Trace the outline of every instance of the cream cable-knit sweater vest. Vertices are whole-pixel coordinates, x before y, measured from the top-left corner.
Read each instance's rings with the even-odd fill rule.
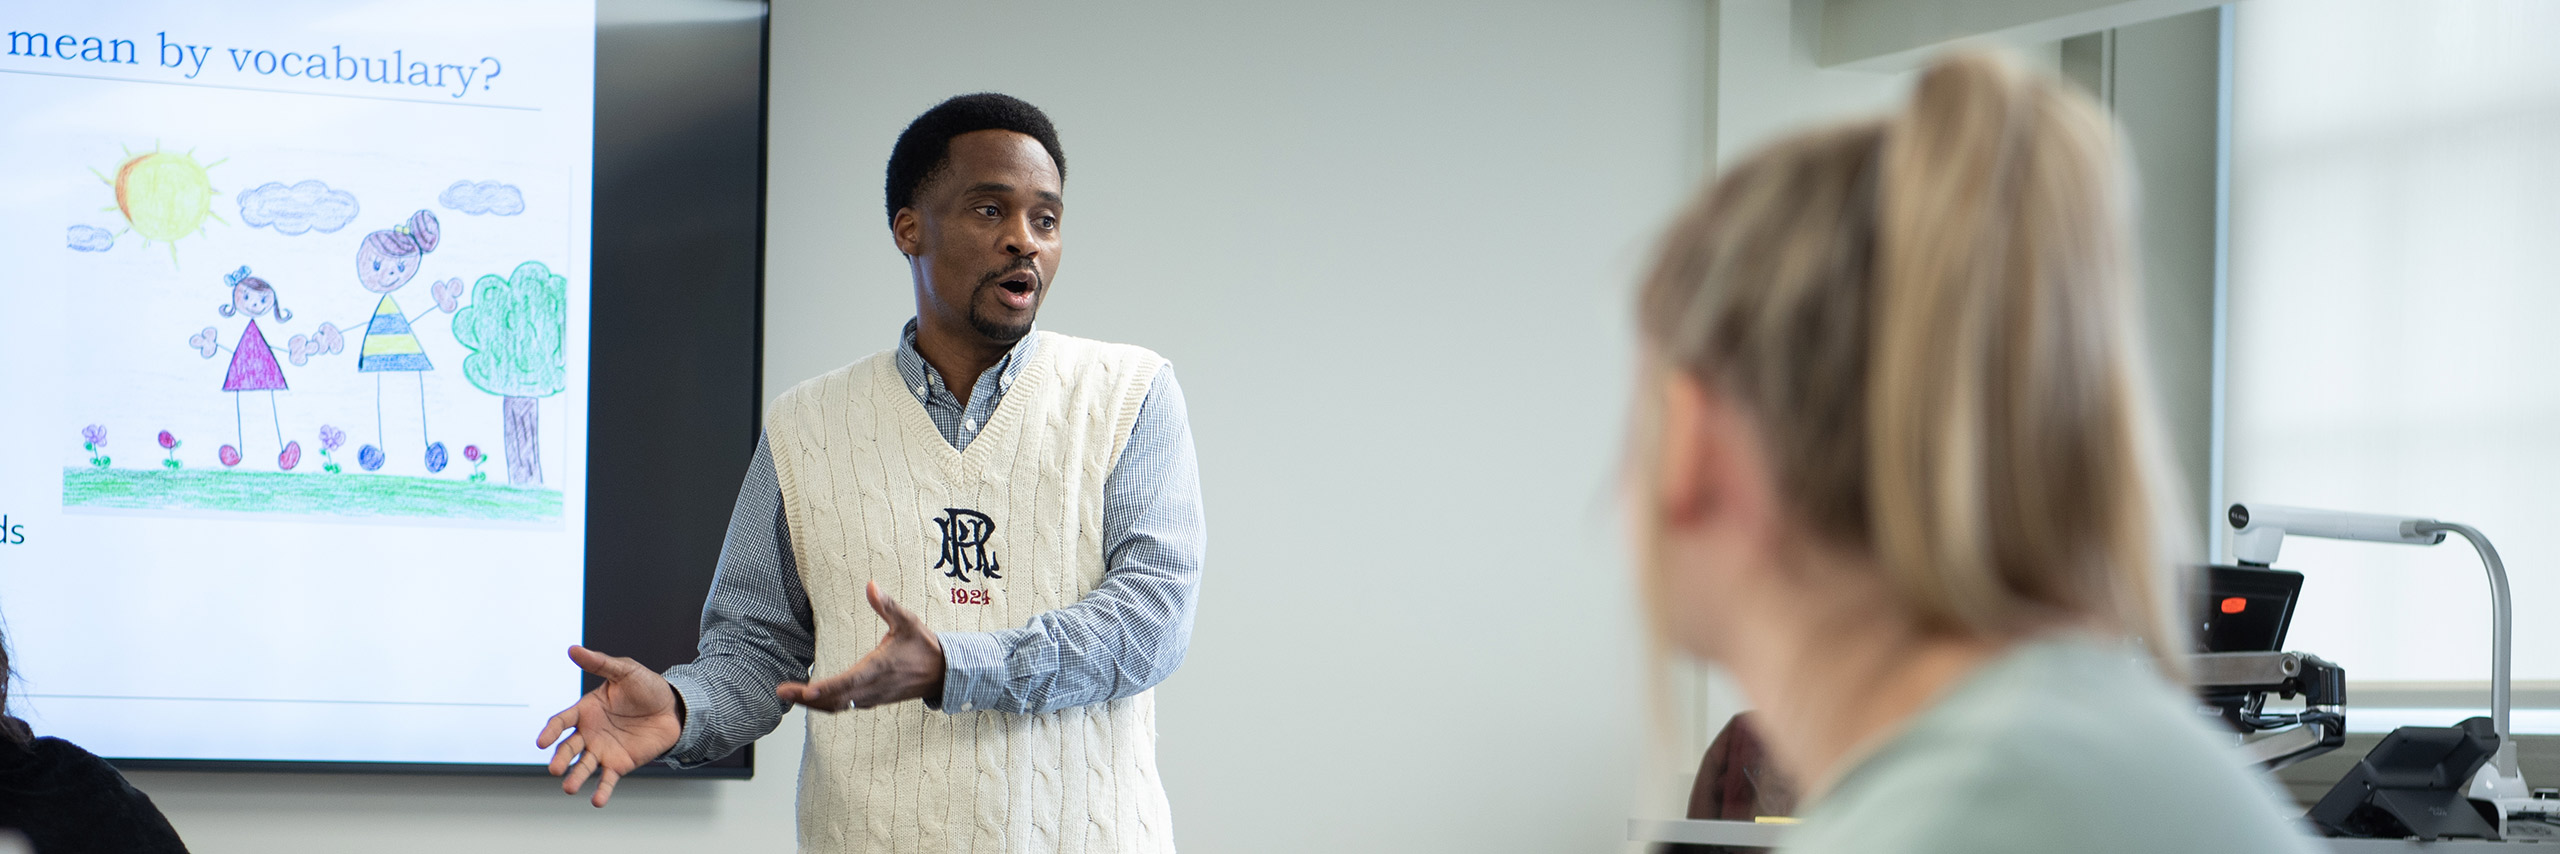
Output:
[[[936,630],[979,631],[1019,627],[1036,614],[1073,604],[1099,584],[1105,571],[1101,537],[1105,485],[1163,360],[1149,350],[1043,333],[1037,348],[980,433],[959,453],[942,438],[886,351],[798,385],[775,400],[766,427],[792,544],[816,623],[815,677],[839,674],[874,646],[887,629],[864,598],[869,580]],[[1033,715],[955,710],[949,715],[912,702],[836,713],[810,712],[798,797],[801,850],[824,852],[1172,852],[1169,808],[1156,767],[1152,691],[1113,701]]]

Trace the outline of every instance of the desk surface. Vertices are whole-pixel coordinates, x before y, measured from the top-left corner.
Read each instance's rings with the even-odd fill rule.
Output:
[[[1790,825],[1734,821],[1699,820],[1630,819],[1628,826],[1629,841],[1771,847],[1777,846]],[[2437,852],[2533,852],[2548,851],[2560,854],[2560,844],[2529,842],[2491,842],[2475,840],[2453,840],[2425,843],[2407,840],[2333,839],[2320,839],[2330,850],[2344,854],[2373,854],[2414,851]]]

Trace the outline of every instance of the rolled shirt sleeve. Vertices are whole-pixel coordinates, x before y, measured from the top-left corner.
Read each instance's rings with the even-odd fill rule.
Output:
[[[685,712],[681,735],[664,760],[683,768],[719,759],[774,730],[790,705],[775,695],[775,687],[785,681],[806,681],[814,654],[814,619],[790,546],[778,482],[766,441],[760,436],[729,527],[702,617],[696,661],[669,669],[664,676],[684,700]]]

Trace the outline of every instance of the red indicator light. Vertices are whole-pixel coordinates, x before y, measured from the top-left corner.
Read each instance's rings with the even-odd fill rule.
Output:
[[[2218,606],[2222,614],[2237,614],[2243,612],[2248,604],[2243,597],[2229,597],[2221,600]]]

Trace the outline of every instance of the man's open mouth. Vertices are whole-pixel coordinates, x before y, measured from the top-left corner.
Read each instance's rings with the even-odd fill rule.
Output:
[[[1026,267],[1005,272],[992,283],[1002,289],[997,298],[999,302],[1016,311],[1028,311],[1036,301],[1039,281],[1036,270]]]

